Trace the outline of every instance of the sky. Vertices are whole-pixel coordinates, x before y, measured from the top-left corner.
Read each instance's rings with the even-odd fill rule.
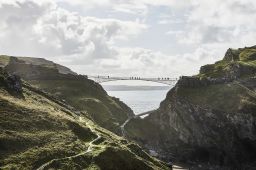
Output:
[[[256,35],[256,0],[250,0],[137,0],[0,0],[0,54],[16,56],[42,57],[66,66],[79,74],[96,75],[155,77],[177,77],[183,75],[192,75],[197,74],[201,66],[222,59],[228,48],[236,48],[255,45]]]

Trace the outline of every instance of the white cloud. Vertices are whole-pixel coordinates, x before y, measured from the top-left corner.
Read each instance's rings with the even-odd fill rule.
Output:
[[[52,56],[59,57],[67,57],[67,59],[61,59],[63,60],[67,60],[73,57],[79,58],[79,61],[84,61],[81,63],[86,63],[97,58],[106,58],[115,57],[116,52],[111,46],[117,40],[125,40],[137,35],[143,30],[148,27],[138,21],[123,21],[115,19],[101,19],[93,17],[83,17],[76,13],[70,12],[57,6],[56,4],[45,1],[45,3],[38,3],[35,1],[18,1],[12,4],[1,2],[0,13],[0,30],[1,34],[0,49],[1,53],[16,55],[48,57]]]
[[[243,1],[239,0],[226,0],[228,1],[214,0],[205,1],[201,0],[197,1],[192,1],[190,14],[188,18],[186,27],[187,33],[180,37],[180,43],[194,43],[198,44],[205,43],[209,44],[218,42],[221,43],[229,43],[236,46],[234,42],[238,42],[249,34],[251,35],[252,32],[255,32],[256,23],[252,21],[256,13],[256,2],[252,0],[247,0]],[[247,42],[247,44],[251,44],[253,42]],[[256,37],[256,33],[252,36]],[[241,46],[246,44],[240,44]]]
[[[98,0],[76,0],[72,1],[64,0],[44,0],[40,1],[34,0],[0,0],[0,52],[4,54],[42,57],[46,57],[72,67],[80,73],[99,73],[141,76],[156,76],[161,75],[174,76],[197,73],[200,66],[221,59],[226,49],[230,47],[242,47],[246,45],[254,45],[256,36],[256,24],[253,20],[256,13],[256,2],[252,0],[207,0],[178,0]],[[98,12],[102,15],[97,16]]]
[[[178,0],[180,1],[174,0],[125,0],[102,0],[98,1],[92,0],[71,0],[73,1],[67,0],[54,0],[57,2],[62,2],[75,6],[82,6],[85,8],[97,8],[101,7],[108,8],[114,11],[122,12],[127,13],[141,15],[145,15],[149,12],[148,11],[151,6],[166,6],[174,8],[174,9],[187,7],[189,3],[185,0]]]

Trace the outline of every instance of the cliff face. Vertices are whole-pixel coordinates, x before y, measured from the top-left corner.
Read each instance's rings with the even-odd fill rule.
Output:
[[[145,146],[149,148],[153,148],[166,157],[170,157],[179,161],[209,163],[216,165],[233,167],[237,169],[242,168],[249,169],[249,164],[256,161],[256,76],[256,61],[255,59],[256,51],[255,47],[228,51],[223,60],[211,65],[203,66],[197,76],[189,77],[181,77],[174,88],[169,91],[164,101],[160,104],[160,108],[143,120],[136,120],[144,122],[148,127],[154,127],[154,134],[138,135],[140,131],[145,131],[145,127],[139,127],[134,130],[131,126],[135,121],[131,122],[127,127],[131,138],[141,142]]]
[[[18,57],[0,56],[0,62],[5,68],[9,73],[19,75],[23,79],[27,81],[31,84],[43,90],[52,94],[61,100],[69,104],[74,107],[78,111],[83,111],[86,115],[91,117],[94,121],[103,127],[116,133],[120,134],[120,126],[129,116],[133,115],[133,111],[126,105],[122,102],[115,98],[108,96],[105,90],[97,83],[91,80],[87,79],[87,77],[82,75],[78,75],[69,69],[65,67],[44,59],[33,58],[23,57]]]

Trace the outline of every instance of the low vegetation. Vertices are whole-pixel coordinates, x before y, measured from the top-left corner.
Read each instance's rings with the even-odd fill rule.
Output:
[[[16,57],[0,56],[0,63],[5,66],[8,72],[17,74],[34,86],[47,92],[53,95],[63,101],[68,103],[78,111],[81,111],[91,118],[101,126],[118,134],[120,134],[120,125],[129,117],[127,116],[133,115],[133,111],[127,106],[116,98],[108,96],[105,90],[98,84],[93,81],[86,78],[86,76],[78,75],[67,68],[59,65],[47,60],[38,58],[20,57]],[[8,63],[4,61],[8,59]],[[63,74],[64,71],[67,74]]]
[[[75,113],[66,105],[59,105],[63,102],[55,99],[50,95],[44,92],[40,92],[36,89],[27,83],[23,87],[22,94],[11,93],[6,88],[6,76],[1,73],[0,92],[0,169],[35,169],[39,168],[48,169],[52,168],[55,169],[130,169],[137,167],[140,169],[168,169],[165,164],[151,157],[141,149],[138,145],[131,143],[107,130],[102,128],[96,124],[85,114],[79,114]],[[91,144],[91,141],[97,138],[99,135],[100,139]],[[92,145],[90,150],[87,153],[86,150]],[[41,166],[48,162],[47,166]]]

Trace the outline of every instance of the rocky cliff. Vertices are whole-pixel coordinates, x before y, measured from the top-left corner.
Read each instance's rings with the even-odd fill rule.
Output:
[[[256,47],[236,49],[229,49],[223,60],[219,61],[214,64],[208,65],[201,67],[199,75],[189,77],[181,77],[174,88],[169,91],[165,99],[160,105],[159,109],[143,120],[139,119],[131,121],[127,126],[127,132],[132,140],[134,139],[148,148],[156,151],[166,159],[170,159],[183,162],[206,165],[212,165],[229,169],[254,169],[256,158],[256,60]],[[142,123],[144,127],[137,125]],[[199,167],[194,169],[201,169]]]
[[[45,91],[50,93],[59,99],[67,103],[79,111],[82,111],[93,119],[97,123],[101,126],[118,134],[120,134],[120,126],[129,116],[133,115],[133,111],[126,105],[118,99],[113,97],[108,96],[105,90],[97,83],[89,79],[85,76],[77,74],[65,67],[44,59],[38,58],[20,57],[0,56],[0,65],[6,69],[9,73],[17,75],[31,84]]]

